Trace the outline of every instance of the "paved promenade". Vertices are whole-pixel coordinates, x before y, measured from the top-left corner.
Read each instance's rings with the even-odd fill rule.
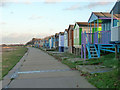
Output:
[[[35,48],[29,48],[29,51],[28,55],[25,59],[25,61],[18,71],[18,76],[10,83],[9,88],[93,88],[95,87],[88,83],[88,82],[84,77],[80,76],[80,72],[71,70],[70,69],[69,67],[63,64],[57,60],[55,58],[40,50]]]

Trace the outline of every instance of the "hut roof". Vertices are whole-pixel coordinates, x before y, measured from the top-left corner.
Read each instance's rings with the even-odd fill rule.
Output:
[[[118,0],[115,4],[110,13],[112,13],[113,10],[113,14],[120,14],[120,0]]]
[[[65,29],[65,31],[68,31],[68,29]]]
[[[80,26],[88,26],[88,22],[75,22]]]
[[[69,25],[68,30],[69,31],[70,29],[72,30],[74,28],[74,25]],[[71,29],[72,28],[72,29]]]
[[[88,22],[92,22],[99,19],[105,19],[103,20],[107,19],[111,19],[111,14],[108,12],[92,12],[92,13],[88,21]],[[117,18],[117,16],[115,15],[112,17]]]
[[[59,32],[59,34],[64,35],[64,32]]]

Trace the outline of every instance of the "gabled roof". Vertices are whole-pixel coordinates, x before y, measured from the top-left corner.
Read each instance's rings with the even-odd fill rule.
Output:
[[[78,24],[80,28],[81,26],[84,27],[88,27],[88,24],[90,27],[90,23],[86,22],[76,22],[75,25],[75,27],[77,23]],[[94,27],[94,23],[91,23],[91,27]],[[100,23],[99,25],[101,25]]]
[[[66,29],[64,30],[68,32],[68,29]]]
[[[74,26],[75,25],[69,25],[68,30],[68,31],[72,28],[73,30]]]
[[[40,38],[33,38],[34,41],[42,40]]]
[[[113,14],[120,14],[120,0],[118,0],[115,4],[110,13],[112,13],[113,10]]]
[[[55,33],[55,35],[59,35],[59,33]]]
[[[49,40],[50,36],[44,38],[45,40]]]
[[[59,34],[64,35],[64,32],[59,32]]]
[[[92,22],[98,19],[111,19],[111,14],[108,12],[92,12],[92,13],[88,21],[88,22]],[[112,17],[117,18],[115,15]]]
[[[98,18],[103,17],[107,18],[111,18],[111,14],[107,12],[93,12]]]
[[[54,35],[51,35],[51,37],[54,37]]]
[[[76,22],[75,25],[78,24],[80,26],[86,26],[84,27],[88,26],[88,22]],[[94,23],[91,23],[91,26],[94,26]],[[90,24],[89,23],[89,25],[90,25]]]
[[[76,24],[78,24],[80,26],[88,26],[88,22],[76,22]]]

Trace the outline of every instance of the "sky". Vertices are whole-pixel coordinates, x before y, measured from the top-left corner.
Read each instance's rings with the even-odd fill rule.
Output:
[[[2,40],[2,42],[0,44],[15,44],[17,43],[24,44],[31,40],[33,38],[43,38],[50,35],[54,35],[55,33],[62,32],[66,29],[68,28],[69,24],[75,24],[75,22],[87,22],[92,12],[110,12],[110,11],[113,7],[116,1],[115,0],[109,1],[111,0],[105,2],[105,0],[103,1],[95,0],[94,2],[89,0],[73,0],[75,1],[69,0],[46,0],[20,0],[22,1],[16,0],[9,0],[9,2],[6,0],[3,1],[5,2],[0,2],[0,28],[1,32],[0,33],[0,37]]]

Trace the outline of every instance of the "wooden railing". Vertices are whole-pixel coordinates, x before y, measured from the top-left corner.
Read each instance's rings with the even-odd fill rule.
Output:
[[[82,32],[81,39],[82,39],[81,42],[83,44],[88,44],[89,41],[89,44],[109,44],[109,43],[111,39],[111,31],[98,31],[100,32],[90,33],[85,33],[87,34],[83,33]],[[87,39],[86,37],[87,35]]]

